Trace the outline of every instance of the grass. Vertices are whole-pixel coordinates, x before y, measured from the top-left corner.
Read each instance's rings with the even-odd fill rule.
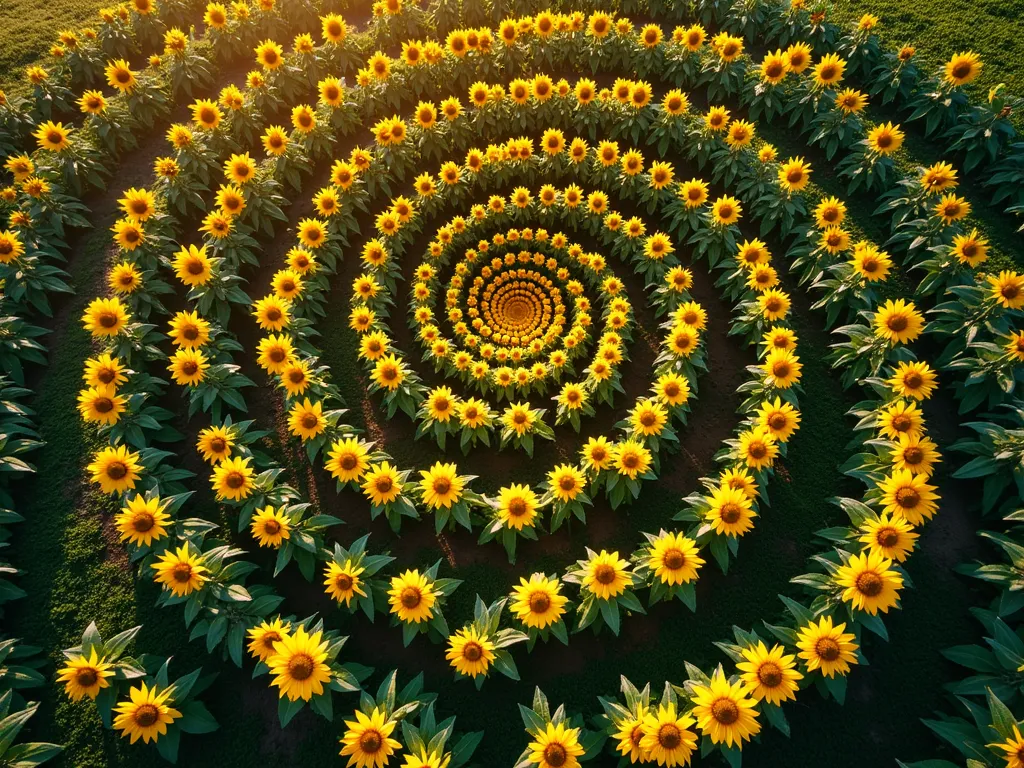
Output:
[[[50,363],[38,383],[40,424],[47,446],[34,456],[40,472],[20,488],[21,509],[29,520],[16,531],[12,559],[28,571],[20,583],[32,597],[10,608],[10,627],[58,661],[60,648],[75,644],[87,621],[96,618],[105,634],[143,623],[137,649],[175,657],[179,672],[201,665],[220,677],[205,699],[223,727],[215,736],[184,738],[181,765],[249,766],[272,759],[286,766],[337,759],[335,741],[342,727],[305,714],[283,732],[277,728],[274,702],[265,682],[207,656],[197,644],[189,644],[179,611],[155,609],[155,588],[147,582],[137,584],[103,536],[99,515],[110,513],[109,504],[82,484],[81,461],[90,445],[72,411],[82,363],[90,344],[75,322],[87,298],[95,293],[104,272],[108,222],[99,220],[94,233],[80,243],[70,268],[77,291],[65,316],[69,324],[51,350]],[[847,400],[822,362],[826,344],[817,315],[802,318],[801,351],[806,360],[804,424],[785,466],[792,481],[773,484],[771,505],[727,577],[708,565],[695,615],[676,603],[626,621],[622,638],[576,636],[567,651],[554,647],[516,655],[524,681],[516,685],[493,678],[479,695],[468,682],[454,683],[438,648],[419,641],[403,653],[396,631],[369,631],[363,622],[350,627],[352,656],[383,671],[397,665],[405,677],[424,668],[428,689],[439,693],[442,714],[459,713],[459,729],[488,728],[479,763],[503,766],[525,743],[514,705],[529,698],[533,684],[540,684],[552,699],[592,711],[596,695],[613,693],[620,672],[638,682],[680,678],[682,657],[706,666],[725,659],[710,643],[727,638],[733,624],[747,628],[778,615],[776,592],[793,593],[787,579],[805,568],[806,556],[821,549],[812,532],[839,519],[825,501],[843,482],[836,472],[837,452],[848,441]],[[916,586],[896,619],[888,622],[892,643],[870,642],[871,667],[854,673],[847,705],[823,704],[812,692],[786,710],[795,730],[792,740],[769,730],[752,758],[758,766],[892,764],[892,758],[922,759],[940,752],[937,742],[917,720],[943,705],[942,682],[958,672],[938,655],[940,649],[980,637],[966,610],[980,601],[970,585],[952,574],[952,564],[975,554],[971,529],[957,530],[941,519],[928,530],[909,570]],[[925,62],[938,63],[955,48],[973,47],[988,63],[983,84],[1004,80],[1018,93],[1021,89],[1019,17],[1024,3],[988,3],[954,11],[929,0],[907,7],[868,0],[842,4],[839,14],[879,13],[883,20],[882,32],[893,45],[912,40]],[[38,691],[43,709],[33,723],[32,738],[64,742],[68,751],[55,765],[91,768],[152,765],[151,751],[135,748],[101,728],[90,705],[72,705],[52,687]],[[21,69],[48,48],[56,31],[91,17],[94,8],[85,2],[50,4],[46,8],[0,0],[0,18],[17,20],[0,28],[0,85],[21,78]],[[600,534],[600,546],[632,548],[638,530],[652,530],[677,510],[679,493],[650,483],[635,506],[619,512],[596,510],[594,518],[608,525],[575,533],[574,546]],[[564,556],[527,554],[514,570],[478,562],[460,564],[457,575],[467,581],[450,605],[449,618],[466,616],[477,591],[488,601],[505,593],[513,575],[564,564]],[[337,370],[354,368],[351,339],[326,348],[327,361]],[[1012,254],[1014,235],[985,210],[981,224]],[[324,338],[347,339],[342,312],[324,324]],[[320,590],[291,579],[284,588],[291,601]],[[334,496],[326,495],[328,511],[347,512],[355,495]],[[870,200],[851,203],[852,215],[870,221]],[[426,545],[416,554],[425,561],[441,556],[438,547]],[[815,183],[838,191],[835,179],[819,171]],[[929,152],[925,141],[908,142],[916,157]],[[356,411],[358,390],[352,385],[344,393]],[[345,539],[359,534],[359,522],[345,527]],[[356,700],[341,698],[337,707],[354,706]]]
[[[97,22],[96,13],[101,4],[91,0],[49,0],[43,3],[32,0],[0,0],[0,80],[0,90],[17,91],[24,89],[24,69],[46,57],[58,33],[65,29],[77,29]]]

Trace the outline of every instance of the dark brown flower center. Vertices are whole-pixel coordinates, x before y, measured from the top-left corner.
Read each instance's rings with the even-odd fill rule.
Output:
[[[559,768],[567,763],[568,759],[568,753],[563,744],[557,743],[549,743],[545,748],[543,754],[544,759],[548,764],[554,768]]]
[[[159,711],[155,705],[147,703],[141,705],[136,709],[134,717],[136,724],[141,727],[146,728],[150,727],[157,723],[159,716]]]
[[[135,531],[141,533],[147,532],[153,528],[155,524],[155,518],[151,513],[145,512],[139,512],[141,513],[136,513],[132,520],[132,526]]]
[[[315,665],[312,657],[304,653],[294,655],[289,661],[287,668],[290,676],[297,681],[303,681],[309,679],[313,673]]]
[[[241,472],[233,471],[227,475],[225,482],[228,487],[232,489],[238,489],[244,486],[245,482],[245,478]]]
[[[832,637],[825,637],[818,639],[815,645],[815,652],[821,659],[827,662],[835,661],[840,657],[841,651],[839,644]]]
[[[729,698],[719,698],[712,704],[711,709],[712,715],[716,721],[724,725],[730,725],[734,723],[739,719],[740,713],[739,708],[735,702]]]
[[[420,604],[422,597],[420,590],[412,585],[403,589],[400,595],[400,600],[403,606],[407,609],[411,609],[416,607]]]
[[[678,726],[673,723],[663,723],[660,727],[657,733],[658,744],[665,750],[673,750],[680,746],[682,742],[682,734]]]
[[[110,413],[114,408],[114,403],[112,399],[105,397],[101,397],[96,400],[93,406],[96,411],[100,413]]]
[[[192,576],[192,566],[188,563],[177,563],[172,570],[172,576],[175,581],[181,583],[185,583],[189,582]]]
[[[740,520],[742,511],[739,505],[732,503],[727,503],[720,509],[720,518],[727,524],[734,524]]]
[[[107,468],[106,473],[108,477],[113,480],[119,480],[128,475],[128,467],[123,463],[119,461],[114,461]]]
[[[463,649],[463,657],[470,662],[475,662],[480,660],[483,656],[483,649],[480,644],[473,642],[468,642]]]
[[[882,591],[884,586],[884,582],[878,574],[872,571],[868,571],[858,575],[855,582],[857,590],[862,594],[868,597],[874,597],[879,595]]]
[[[594,571],[594,577],[597,582],[603,585],[607,585],[613,583],[616,578],[616,571],[613,566],[606,564],[599,564]]]

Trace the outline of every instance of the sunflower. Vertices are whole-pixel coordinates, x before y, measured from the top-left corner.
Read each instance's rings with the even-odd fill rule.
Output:
[[[896,152],[902,145],[904,138],[904,134],[898,125],[887,122],[876,126],[870,130],[867,138],[868,146],[875,152],[883,156]]]
[[[215,426],[201,430],[198,437],[197,448],[205,461],[214,464],[229,456],[235,441],[234,436],[230,428],[222,426]]]
[[[215,467],[211,480],[212,485],[218,500],[229,500],[240,501],[250,496],[254,488],[253,477],[253,469],[249,466],[251,458],[235,457],[222,459]]]
[[[776,85],[781,82],[786,76],[790,68],[787,56],[778,48],[774,53],[768,52],[764,57],[760,66],[760,76],[762,81],[772,85]]]
[[[129,692],[129,700],[118,703],[114,709],[115,715],[113,722],[113,728],[121,730],[121,737],[130,737],[130,743],[134,744],[141,738],[145,743],[156,742],[159,737],[167,733],[167,726],[182,717],[182,713],[168,705],[173,702],[173,688],[166,688],[161,692],[154,684],[151,688],[143,681],[138,687],[132,686]]]
[[[276,42],[268,39],[258,44],[254,50],[257,62],[266,70],[274,70],[280,67],[283,63],[283,48]]]
[[[838,54],[832,53],[824,55],[813,68],[813,78],[816,85],[823,88],[833,86],[840,82],[843,78],[846,66],[846,62],[840,58]],[[792,65],[792,54],[791,56],[791,67]]]
[[[786,192],[790,193],[803,190],[809,182],[811,166],[801,157],[789,158],[778,170],[778,180],[780,185]]]
[[[886,382],[896,394],[902,397],[909,397],[919,400],[928,399],[937,385],[937,374],[927,363],[919,362],[900,362],[894,371],[892,377]]]
[[[248,153],[241,154],[233,153],[224,165],[225,176],[237,184],[243,185],[252,180],[256,173],[257,167]]]
[[[876,519],[866,519],[860,528],[861,535],[858,540],[862,543],[867,545],[871,553],[890,561],[904,562],[914,548],[919,535],[913,531],[913,527],[906,519],[884,515]]]
[[[942,196],[938,203],[934,206],[933,211],[935,216],[941,218],[942,222],[947,226],[952,223],[963,219],[971,212],[971,204],[965,199],[954,194],[950,193]]]
[[[753,519],[758,514],[753,510],[751,497],[742,489],[732,487],[728,485],[723,485],[713,491],[711,496],[705,499],[710,506],[705,516],[705,521],[710,524],[716,534],[736,537],[741,536],[753,528]]]
[[[625,592],[632,583],[632,574],[628,569],[627,561],[620,559],[618,552],[609,553],[604,549],[598,554],[593,554],[584,566],[585,573],[582,581],[584,588],[601,600],[610,600]]]
[[[40,125],[32,135],[37,141],[39,148],[54,152],[61,152],[70,146],[69,135],[72,130],[71,126],[65,127],[63,123],[55,123],[51,121],[46,121]]]
[[[757,299],[761,314],[765,319],[773,322],[784,319],[788,314],[790,306],[790,300],[788,295],[783,291],[776,289],[770,289],[761,293]]]
[[[741,679],[751,697],[758,701],[764,700],[774,705],[780,705],[783,701],[795,700],[799,681],[804,677],[796,668],[796,658],[792,655],[785,655],[783,646],[776,644],[769,650],[760,639],[755,646],[748,646],[741,650],[744,661],[737,663],[737,668],[741,673]]]
[[[480,675],[486,676],[490,666],[494,661],[495,657],[494,653],[495,647],[494,643],[486,633],[479,632],[473,625],[459,630],[448,638],[448,649],[445,656],[453,668],[460,674],[474,678]]]
[[[321,17],[322,27],[322,34],[325,41],[334,44],[339,44],[346,38],[347,27],[343,17],[337,14],[331,13]]]
[[[365,567],[357,566],[350,559],[346,559],[344,563],[340,564],[332,560],[328,562],[324,572],[324,578],[325,592],[337,602],[344,602],[346,606],[350,606],[351,602],[356,596],[367,597],[367,593],[363,590],[360,575],[365,571]]]
[[[125,505],[115,518],[115,524],[121,534],[120,541],[127,541],[136,546],[147,546],[167,536],[167,527],[172,521],[165,511],[167,504],[157,497],[149,498],[136,494]]]
[[[944,67],[944,79],[949,85],[960,86],[970,82],[977,77],[983,67],[980,56],[973,52],[968,51],[954,54]]]
[[[392,391],[396,390],[401,384],[405,378],[405,369],[401,360],[392,353],[376,361],[371,377],[379,387]]]
[[[919,474],[930,477],[934,470],[934,465],[940,458],[936,443],[929,438],[922,436],[916,437],[901,433],[891,455],[891,459],[894,469],[909,471],[913,474]]]
[[[96,298],[88,305],[82,319],[85,330],[89,331],[94,338],[111,337],[119,334],[125,327],[131,319],[124,304],[116,297],[107,299],[103,298]]]
[[[385,461],[371,467],[366,473],[361,487],[364,493],[374,506],[384,506],[394,501],[401,493],[403,487],[398,469]]]
[[[95,700],[101,689],[110,687],[108,679],[116,674],[111,665],[104,657],[98,656],[96,649],[92,648],[88,655],[77,655],[69,658],[65,666],[58,670],[57,682],[63,682],[65,686],[65,692],[74,703],[80,701],[87,696],[91,700]]]
[[[620,476],[625,476],[632,480],[636,480],[638,476],[645,475],[650,468],[652,460],[651,452],[641,443],[631,439],[615,445],[612,456],[612,463]]]
[[[391,613],[398,616],[399,620],[406,623],[419,623],[433,619],[433,607],[441,593],[435,590],[433,581],[417,570],[407,570],[399,576],[392,577],[388,593]]]
[[[275,676],[270,684],[280,689],[279,697],[294,701],[300,698],[304,701],[308,701],[314,696],[324,693],[324,683],[331,681],[331,671],[326,662],[329,640],[322,640],[322,630],[309,634],[303,626],[298,626],[292,634],[286,635],[279,641],[274,644],[274,653],[264,661]]]
[[[127,381],[124,365],[118,360],[108,354],[104,353],[95,358],[91,358],[85,361],[85,370],[83,374],[83,379],[88,387],[109,387],[115,390]]]
[[[878,415],[877,425],[884,437],[893,440],[899,439],[900,435],[905,434],[910,437],[918,438],[924,433],[924,418],[916,403],[899,400],[886,406]]]
[[[899,596],[898,592],[903,586],[903,577],[899,572],[891,568],[892,561],[884,557],[877,551],[869,550],[868,552],[851,556],[847,563],[839,567],[835,579],[838,586],[845,588],[842,594],[843,601],[851,604],[853,608],[874,615],[880,610],[884,613],[898,604]]]
[[[204,285],[211,279],[213,272],[212,262],[207,254],[205,246],[198,247],[191,245],[183,248],[176,254],[173,263],[176,276],[187,286],[192,287]]]
[[[287,149],[290,138],[284,129],[280,126],[275,125],[267,128],[263,135],[261,140],[265,150],[269,155],[280,156],[284,154]]]
[[[144,469],[139,460],[139,453],[131,451],[125,446],[121,446],[104,448],[93,454],[93,459],[87,468],[93,482],[99,484],[102,492],[108,494],[124,492],[135,487],[135,483],[140,477],[140,473]]]
[[[178,348],[169,359],[170,363],[166,369],[172,373],[172,379],[178,384],[184,386],[195,386],[203,381],[210,366],[209,359],[200,348]]]
[[[650,758],[648,751],[641,746],[644,735],[643,726],[644,719],[650,710],[641,703],[636,704],[636,711],[630,711],[629,716],[616,720],[615,725],[618,730],[613,734],[613,738],[617,739],[616,749],[623,758],[628,757],[631,764],[638,762],[643,763],[648,762]]]
[[[900,299],[894,300],[888,299],[883,306],[879,307],[874,316],[875,336],[893,343],[906,343],[919,337],[924,327],[924,318],[916,308],[913,302]]]
[[[1024,275],[1009,270],[1005,270],[996,275],[990,275],[987,279],[989,286],[989,296],[1005,309],[1019,309],[1024,307]]]
[[[127,61],[121,59],[108,62],[105,69],[105,74],[109,85],[114,88],[123,93],[131,93],[136,86],[137,80]]]
[[[514,483],[510,486],[500,488],[497,503],[496,518],[509,528],[521,531],[525,527],[532,527],[537,514],[538,498],[528,485]]]
[[[739,437],[737,449],[737,457],[744,462],[749,469],[758,470],[771,466],[774,460],[779,453],[776,436],[767,428],[759,426],[753,429],[742,432]]]
[[[142,275],[131,262],[121,262],[113,267],[108,277],[108,284],[115,293],[122,294],[130,294],[136,291],[142,285]]]
[[[429,509],[433,510],[441,507],[450,508],[461,499],[465,484],[465,479],[458,475],[456,464],[436,462],[429,470],[420,471],[421,478],[419,485],[423,502]]]
[[[578,758],[585,753],[584,747],[578,742],[580,728],[568,728],[564,722],[555,725],[549,721],[543,729],[533,732],[534,740],[528,744],[528,760],[539,768],[579,768]]]
[[[542,630],[551,625],[561,621],[568,598],[560,594],[561,585],[557,579],[551,579],[541,573],[533,573],[528,581],[521,577],[519,585],[512,588],[510,610],[528,627]]]
[[[296,402],[289,414],[289,427],[292,434],[300,438],[304,442],[316,437],[324,432],[327,423],[323,415],[321,400],[313,403],[307,398],[301,403]]]
[[[695,541],[680,533],[665,533],[657,538],[648,549],[647,565],[661,582],[670,586],[692,582],[698,578],[698,571],[705,562],[700,556]]]
[[[117,394],[111,386],[101,384],[83,389],[78,396],[78,409],[83,419],[87,421],[107,425],[116,424],[120,419],[121,415],[126,409],[126,398]]]
[[[581,450],[584,467],[588,470],[595,471],[605,470],[612,466],[614,460],[613,447],[605,436],[590,437]]]
[[[729,126],[726,137],[726,142],[732,149],[736,150],[744,147],[750,144],[754,137],[755,133],[755,129],[753,123],[742,120],[737,120],[732,122]]]
[[[555,498],[562,502],[569,502],[573,500],[584,490],[586,482],[583,473],[577,466],[568,464],[557,465],[548,473],[547,478],[551,492]]]
[[[248,650],[253,657],[264,662],[270,657],[274,655],[274,644],[280,641],[290,633],[291,629],[290,623],[278,617],[270,622],[264,620],[258,625],[247,630],[247,634],[250,640]]]
[[[385,711],[375,707],[369,716],[358,709],[355,713],[355,720],[345,720],[346,731],[340,741],[342,747],[340,755],[350,757],[346,765],[358,768],[381,768],[389,763],[389,759],[402,745],[391,736],[398,722],[388,718]]]
[[[757,411],[757,418],[759,426],[766,430],[779,442],[786,442],[799,427],[801,417],[799,412],[788,402],[784,403],[777,396],[773,402],[763,401],[761,406]]]
[[[859,244],[855,247],[853,257],[850,263],[856,273],[869,282],[881,281],[886,279],[893,265],[892,260],[887,253],[880,251],[873,246],[865,244]]]
[[[973,268],[986,261],[989,241],[980,235],[976,227],[968,234],[959,234],[954,236],[951,248],[952,254],[956,256],[960,264],[966,264]]]
[[[697,734],[689,728],[695,724],[695,719],[688,714],[677,713],[675,703],[661,704],[647,713],[640,722],[640,733],[639,752],[646,757],[641,762],[655,762],[659,765],[671,766],[688,765],[697,744]],[[619,752],[623,751],[620,744]]]
[[[1024,363],[1024,332],[1017,332],[1012,332],[1006,337],[1007,341],[1003,347],[1009,357]]]
[[[213,100],[205,99],[199,99],[191,105],[192,119],[201,128],[205,130],[214,130],[219,126],[223,118],[223,114],[219,106]]]
[[[361,480],[369,467],[369,445],[353,437],[349,437],[341,440],[334,441],[328,454],[328,458],[325,467],[335,479],[342,483]]]
[[[711,212],[714,223],[723,226],[731,225],[738,221],[742,212],[742,207],[737,199],[729,196],[724,196],[719,198],[713,203]]]
[[[0,231],[0,264],[10,264],[24,254],[24,245],[16,232],[8,230]]]
[[[933,517],[937,510],[937,503],[939,496],[935,493],[936,487],[928,484],[926,475],[913,473],[908,470],[896,470],[878,485],[881,493],[881,502],[884,506],[883,513],[901,517],[916,526]]]
[[[271,504],[254,513],[250,527],[251,533],[261,547],[279,548],[284,540],[290,539],[291,522],[283,507],[275,509]]]
[[[203,565],[202,554],[192,550],[187,542],[176,549],[172,548],[160,555],[158,561],[149,566],[155,571],[154,580],[168,590],[176,597],[185,596],[202,589],[206,582],[208,569]]]

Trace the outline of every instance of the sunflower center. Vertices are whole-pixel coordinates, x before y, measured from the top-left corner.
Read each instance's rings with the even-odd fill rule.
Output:
[[[679,395],[680,391],[678,384],[672,382],[665,385],[663,389],[664,394],[669,398],[674,399]]]
[[[272,520],[267,520],[264,524],[264,530],[266,534],[273,536],[278,534],[281,530],[281,525],[278,521],[270,519]]]
[[[720,218],[725,219],[731,218],[733,215],[733,207],[726,205],[720,206],[719,212]]]
[[[225,482],[228,487],[234,489],[242,488],[245,482],[245,478],[240,472],[232,471],[227,476]]]
[[[227,446],[226,440],[221,437],[214,437],[208,445],[213,453],[222,453],[226,450]]]
[[[880,546],[887,548],[895,547],[899,541],[899,534],[895,529],[887,528],[879,531],[876,536],[876,540]]]
[[[303,681],[308,679],[312,676],[315,666],[314,661],[311,656],[305,653],[300,653],[295,655],[289,660],[287,668],[291,678],[298,681]]]
[[[640,462],[639,455],[632,453],[626,453],[621,460],[623,466],[628,469],[634,469],[638,467]]]
[[[674,571],[682,568],[686,562],[686,558],[683,552],[678,549],[670,549],[663,555],[663,562],[666,568]]]
[[[463,656],[467,661],[474,662],[479,661],[483,656],[483,648],[479,643],[473,642],[468,642],[463,649]]]
[[[732,699],[723,697],[716,700],[711,707],[711,713],[715,720],[724,725],[730,725],[734,723],[739,719],[740,713],[739,707]]]
[[[955,64],[952,68],[952,74],[954,78],[961,79],[966,77],[972,72],[972,66],[968,61],[963,61]]]
[[[382,494],[390,492],[393,487],[393,482],[391,478],[387,476],[383,476],[378,478],[375,483],[375,487],[378,492]]]
[[[641,417],[640,422],[643,426],[648,427],[654,426],[657,422],[657,417],[655,413],[651,412],[645,412]]]
[[[351,575],[342,573],[337,576],[335,580],[335,584],[338,589],[345,592],[349,591],[353,586],[354,582]]]
[[[787,426],[788,420],[784,413],[775,413],[768,419],[768,423],[771,428],[775,430],[782,430]]]
[[[319,418],[314,414],[308,413],[302,416],[302,426],[308,430],[314,429],[319,423]]]
[[[887,325],[889,329],[896,332],[900,332],[904,330],[908,327],[908,320],[906,316],[902,315],[897,315],[887,319]]]
[[[435,493],[442,496],[447,494],[451,489],[451,482],[446,478],[436,478],[433,483],[433,489]]]
[[[182,583],[187,583],[192,578],[192,566],[188,563],[177,563],[172,570],[173,579],[177,582]]]
[[[544,750],[543,755],[545,762],[554,768],[559,768],[567,763],[568,759],[568,753],[564,745],[557,743],[549,743]]]
[[[155,519],[153,515],[147,512],[142,512],[136,514],[132,519],[132,528],[137,532],[144,533],[152,529],[155,524]]]
[[[732,503],[727,503],[721,509],[720,516],[723,521],[728,524],[733,524],[739,521],[742,513],[739,505]]]
[[[599,564],[594,571],[594,577],[597,582],[601,584],[606,585],[613,583],[616,578],[616,571],[613,566],[606,564]]]
[[[201,261],[197,260],[191,260],[187,266],[187,270],[189,274],[194,275],[200,275],[204,273],[205,269],[204,265]]]
[[[920,501],[920,494],[913,488],[905,487],[899,489],[896,493],[895,497],[898,504],[905,509],[911,509],[917,506]]]
[[[114,409],[114,403],[110,398],[102,397],[96,400],[93,407],[99,413],[108,413]]]
[[[758,460],[764,458],[767,453],[767,447],[762,442],[755,442],[750,445],[748,449],[748,455],[752,458]]]
[[[135,712],[134,719],[137,725],[144,728],[153,726],[159,720],[159,711],[155,705],[147,703],[138,707]]]
[[[904,379],[904,384],[910,389],[917,389],[921,387],[923,383],[923,377],[918,373],[914,372],[907,375]]]
[[[341,468],[348,471],[355,469],[358,464],[358,458],[353,454],[347,454],[341,458],[340,463]]]
[[[672,750],[678,747],[682,742],[682,734],[678,726],[673,723],[665,723],[660,726],[657,735],[659,745],[666,750]]]
[[[793,169],[787,172],[786,177],[787,181],[791,184],[795,184],[799,182],[803,179],[803,171],[800,169]]]
[[[840,656],[841,650],[839,644],[833,639],[829,637],[823,637],[818,640],[815,645],[815,652],[821,659],[827,662],[831,662],[837,660]]]
[[[1015,284],[1008,284],[1002,288],[1001,292],[1004,298],[1011,299],[1011,300],[1017,298],[1020,293],[1020,288]]]
[[[787,377],[790,372],[790,367],[788,363],[784,362],[776,362],[773,366],[772,372],[774,377],[782,379]]]
[[[768,77],[773,79],[781,77],[783,73],[783,65],[777,61],[773,61],[766,67],[766,74]]]
[[[402,590],[400,596],[400,600],[403,606],[407,609],[412,609],[416,607],[420,604],[422,597],[420,590],[417,587],[409,586]]]
[[[547,612],[551,605],[550,597],[545,592],[535,592],[530,595],[529,604],[531,612],[539,614],[543,614]]]
[[[88,688],[93,686],[98,682],[99,678],[98,672],[93,668],[88,667],[79,669],[76,675],[76,681],[81,687]]]
[[[892,424],[895,429],[900,432],[907,431],[912,426],[910,418],[902,413],[893,417]]]
[[[868,597],[877,597],[882,591],[884,586],[884,582],[880,575],[872,571],[868,571],[858,575],[855,583],[859,592]]]
[[[889,134],[881,134],[876,141],[878,148],[885,149],[891,146],[893,142],[893,137]]]
[[[105,328],[112,328],[116,326],[118,322],[118,316],[111,312],[105,312],[99,315],[99,324]]]
[[[198,365],[195,361],[189,360],[182,364],[182,372],[189,376],[195,375],[199,369]]]
[[[128,473],[128,469],[126,465],[118,460],[110,464],[107,468],[106,473],[109,478],[113,480],[119,480],[125,477]]]
[[[836,70],[834,65],[828,64],[823,67],[820,71],[821,79],[827,82],[833,79],[836,75]]]
[[[267,631],[262,638],[262,643],[264,647],[270,650],[273,650],[274,644],[282,639],[281,635],[276,631]]]

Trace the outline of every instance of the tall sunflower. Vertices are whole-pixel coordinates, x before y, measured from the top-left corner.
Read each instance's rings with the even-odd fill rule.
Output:
[[[756,645],[746,647],[741,650],[744,661],[737,663],[737,668],[741,673],[741,679],[752,698],[758,701],[764,700],[779,706],[783,701],[795,700],[800,681],[804,677],[796,668],[796,656],[785,654],[783,646],[776,644],[769,650],[760,639]]]
[[[667,766],[689,765],[693,753],[697,744],[697,734],[690,729],[695,723],[694,718],[687,714],[677,713],[675,704],[670,702],[659,706],[646,714],[641,725],[642,735],[639,746],[648,761]]]
[[[77,702],[86,696],[91,700],[95,700],[101,689],[107,688],[111,685],[108,679],[115,675],[115,671],[105,658],[98,656],[96,649],[92,648],[88,655],[84,654],[70,657],[65,665],[58,670],[57,681],[65,684],[65,692],[72,701]]]
[[[268,657],[265,662],[274,676],[270,684],[279,688],[279,697],[294,701],[301,699],[307,702],[315,695],[324,693],[324,684],[331,680],[331,671],[326,661],[329,642],[322,639],[322,630],[308,634],[304,626],[298,626],[292,634],[285,636],[274,644],[274,654]]]
[[[350,757],[346,765],[358,768],[380,768],[387,765],[391,756],[401,748],[401,743],[390,736],[398,723],[388,718],[385,711],[375,707],[369,716],[358,710],[355,713],[355,720],[345,720],[346,730],[341,740],[342,747],[340,755]]]
[[[534,740],[528,744],[529,761],[536,764],[537,768],[579,768],[579,758],[585,751],[578,738],[580,728],[568,728],[564,722],[557,725],[549,721],[542,730],[533,734]]]
[[[93,455],[93,459],[87,468],[91,476],[91,481],[99,484],[102,492],[107,494],[123,492],[130,489],[134,489],[136,481],[140,478],[140,474],[144,469],[139,460],[139,453],[130,451],[125,445],[114,447],[108,447],[100,450]]]
[[[161,555],[156,563],[149,565],[155,571],[154,580],[177,597],[189,595],[193,592],[202,589],[206,582],[208,570],[203,564],[202,553],[194,552],[187,543],[175,549],[170,549]]]
[[[144,681],[138,687],[134,686],[129,690],[129,700],[120,703],[113,709],[116,714],[113,723],[113,728],[121,730],[122,737],[130,737],[130,743],[134,744],[141,738],[145,743],[154,742],[161,736],[167,734],[167,726],[183,716],[181,712],[171,707],[173,689],[167,688],[160,691],[155,684],[150,687]]]
[[[721,670],[717,670],[712,677],[709,685],[694,685],[693,690],[693,714],[701,731],[715,744],[725,743],[729,747],[741,747],[742,743],[760,732],[761,728],[756,707],[757,702],[748,696],[744,684],[740,681],[730,683]]]
[[[494,653],[495,647],[493,640],[485,633],[481,633],[472,625],[465,628],[458,630],[448,638],[448,647],[445,656],[453,668],[460,674],[474,678],[480,675],[486,676],[490,666],[494,661],[495,657]]]
[[[399,621],[418,624],[433,618],[433,608],[440,593],[436,591],[432,580],[417,570],[407,570],[400,575],[392,578],[389,593],[389,601],[391,613],[398,616]]]
[[[859,646],[854,642],[855,638],[854,634],[844,632],[847,624],[841,623],[834,626],[832,616],[823,616],[817,621],[812,621],[798,630],[797,646],[800,650],[799,657],[805,661],[808,671],[820,670],[826,677],[832,677],[837,674],[844,676],[848,673],[851,664],[857,664],[857,651]]]

